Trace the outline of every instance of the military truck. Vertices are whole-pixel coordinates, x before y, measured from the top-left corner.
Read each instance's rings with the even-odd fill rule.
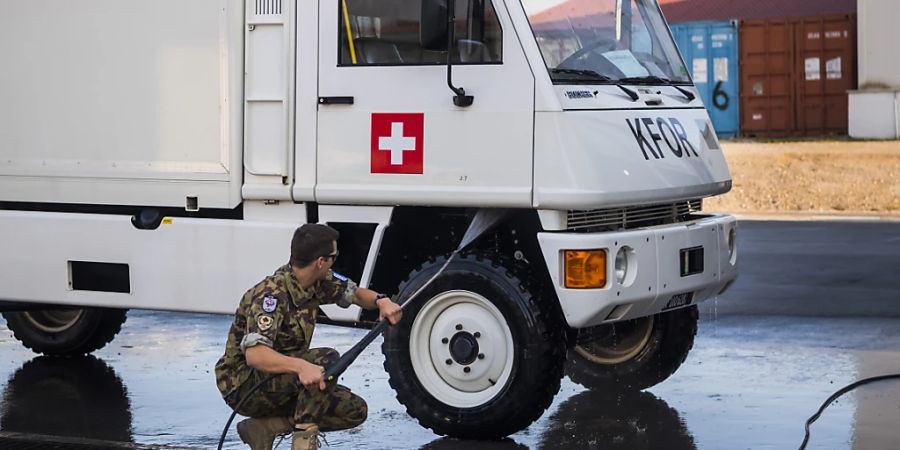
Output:
[[[709,118],[655,0],[126,0],[4,2],[0,16],[0,91],[0,299],[8,327],[25,346],[48,355],[84,354],[102,348],[121,330],[128,308],[232,314],[243,291],[287,261],[290,235],[300,223],[328,223],[341,232],[338,271],[401,302],[434,273],[458,243],[474,213],[483,207],[511,210],[504,222],[480,238],[407,308],[403,322],[385,333],[382,350],[391,385],[410,414],[438,434],[493,439],[525,428],[548,408],[564,375],[593,389],[653,387],[674,373],[690,351],[698,325],[697,303],[721,294],[736,276],[735,218],[703,212],[703,200],[731,189],[730,175]],[[323,307],[318,321],[368,327],[378,318],[357,309]]]

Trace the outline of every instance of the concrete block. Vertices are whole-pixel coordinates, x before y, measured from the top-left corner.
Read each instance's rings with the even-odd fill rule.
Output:
[[[900,92],[890,90],[866,91],[860,90],[849,92],[849,134],[851,138],[868,139],[900,139],[900,98]]]

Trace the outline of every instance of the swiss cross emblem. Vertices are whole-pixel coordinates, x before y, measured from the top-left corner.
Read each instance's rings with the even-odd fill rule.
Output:
[[[371,173],[406,174],[423,174],[423,163],[424,113],[373,113],[371,117]]]

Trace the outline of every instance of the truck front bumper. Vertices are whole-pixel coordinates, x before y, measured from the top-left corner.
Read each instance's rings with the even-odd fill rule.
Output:
[[[717,296],[725,290],[736,277],[737,251],[735,241],[737,221],[733,216],[714,215],[687,222],[616,232],[596,233],[538,232],[538,240],[567,323],[575,329],[647,316],[689,305]],[[565,287],[564,250],[607,249],[607,281],[605,287],[596,289],[569,289]],[[623,280],[617,280],[615,266],[616,253],[625,247],[628,254],[628,271]]]

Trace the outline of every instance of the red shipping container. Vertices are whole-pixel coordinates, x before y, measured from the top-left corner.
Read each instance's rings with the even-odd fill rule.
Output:
[[[673,23],[718,20],[766,19],[773,17],[802,17],[855,14],[857,10],[857,0],[658,0],[668,22]]]
[[[848,91],[857,88],[857,71],[856,16],[833,17],[803,18],[796,25],[799,71],[801,76],[798,85],[797,108],[797,128],[800,133],[806,135],[829,134],[846,134],[848,127]]]
[[[846,134],[848,124],[847,91],[857,87],[856,60],[856,15],[842,15],[741,21],[740,28],[741,115],[742,133],[746,136],[805,136],[829,134]]]

